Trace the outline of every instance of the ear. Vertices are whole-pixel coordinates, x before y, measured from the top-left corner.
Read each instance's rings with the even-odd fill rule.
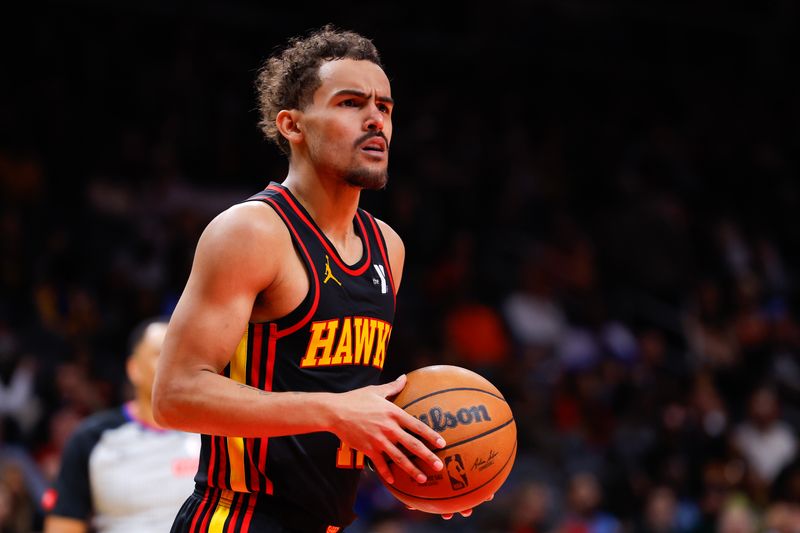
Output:
[[[140,377],[139,372],[139,368],[135,356],[132,356],[127,359],[126,364],[126,370],[129,381],[135,386],[137,385]]]
[[[294,110],[281,110],[276,117],[276,125],[280,133],[292,144],[302,141],[303,135],[301,123],[302,113],[301,111],[292,109]]]

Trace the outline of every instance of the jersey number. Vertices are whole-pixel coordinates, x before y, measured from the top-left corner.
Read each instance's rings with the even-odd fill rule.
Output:
[[[364,465],[364,453],[352,448],[348,445],[340,441],[340,446],[337,452],[337,468],[350,469],[356,468],[357,469],[363,469]]]

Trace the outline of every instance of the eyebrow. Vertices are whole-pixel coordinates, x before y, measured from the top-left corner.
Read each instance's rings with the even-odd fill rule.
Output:
[[[333,96],[350,95],[355,96],[367,99],[371,96],[367,93],[352,89],[344,89],[336,92]],[[390,97],[377,95],[375,100],[386,103],[394,104],[394,100]]]

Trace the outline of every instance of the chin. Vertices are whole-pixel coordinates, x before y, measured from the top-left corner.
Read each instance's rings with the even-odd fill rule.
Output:
[[[344,178],[345,182],[353,186],[366,190],[380,190],[386,187],[388,180],[388,174],[385,170],[379,171],[369,171],[362,169],[354,171],[351,171],[345,174]]]

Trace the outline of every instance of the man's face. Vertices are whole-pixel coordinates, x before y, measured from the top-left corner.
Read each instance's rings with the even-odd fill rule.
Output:
[[[388,178],[388,153],[392,132],[391,116],[393,105],[389,80],[381,68],[369,61],[343,59],[326,62],[320,68],[319,74],[322,84],[314,94],[313,101],[303,111],[298,123],[304,135],[310,161],[318,174],[323,175],[339,176],[351,185],[366,189],[379,189],[385,186]]]
[[[136,348],[128,363],[128,371],[129,377],[135,388],[142,394],[149,397],[152,389],[156,368],[158,358],[160,354],[166,333],[167,325],[162,323],[154,323],[148,326],[142,339]]]

